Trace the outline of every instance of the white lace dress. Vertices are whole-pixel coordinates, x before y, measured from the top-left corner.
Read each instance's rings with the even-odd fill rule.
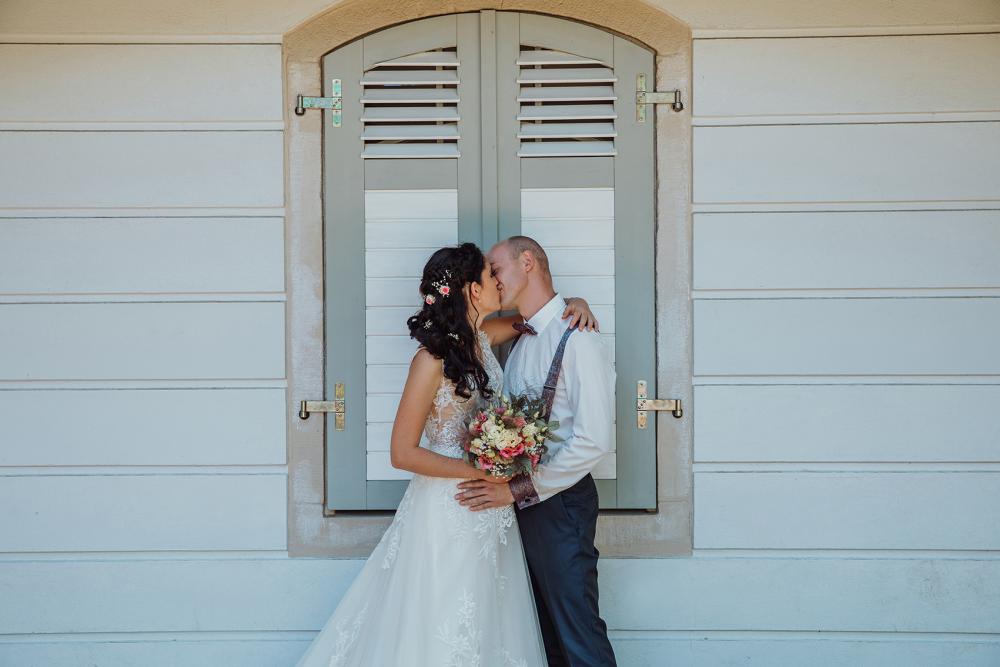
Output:
[[[322,629],[299,661],[296,667],[543,667],[546,663],[526,562],[512,506],[473,513],[455,501],[459,479],[427,477],[416,473],[407,488],[391,525]],[[443,379],[424,429],[432,451],[455,458],[463,456],[461,444],[468,418],[485,402],[476,391],[468,401],[455,395],[453,382]],[[490,349],[485,332],[478,332],[491,387],[498,396],[502,387],[502,371]]]

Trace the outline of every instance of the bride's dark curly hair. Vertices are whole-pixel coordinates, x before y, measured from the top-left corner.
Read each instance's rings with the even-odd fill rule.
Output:
[[[469,321],[468,306],[463,288],[470,282],[481,284],[481,275],[486,265],[486,257],[474,243],[464,243],[460,245],[441,248],[431,256],[424,267],[419,289],[423,302],[421,310],[406,320],[410,335],[436,357],[443,360],[443,374],[455,383],[455,394],[469,399],[473,386],[486,398],[491,398],[493,393],[488,384],[489,379],[480,356],[480,348],[475,323]]]

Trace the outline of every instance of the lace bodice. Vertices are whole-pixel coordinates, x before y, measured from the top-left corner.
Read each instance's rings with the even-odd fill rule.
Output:
[[[454,458],[460,458],[465,454],[462,445],[466,436],[467,424],[472,414],[487,403],[478,390],[473,389],[469,400],[456,395],[454,382],[444,377],[435,396],[432,409],[425,424],[424,433],[428,440],[432,451]],[[484,363],[484,367],[489,379],[489,387],[494,393],[494,397],[500,397],[503,379],[502,370],[490,347],[487,334],[481,330],[477,330]]]

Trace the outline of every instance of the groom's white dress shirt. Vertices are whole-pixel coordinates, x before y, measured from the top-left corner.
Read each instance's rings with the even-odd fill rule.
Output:
[[[566,346],[550,418],[559,422],[559,426],[554,432],[560,441],[546,441],[549,450],[531,479],[516,478],[511,487],[518,507],[522,509],[545,500],[575,484],[594,468],[600,459],[612,450],[614,431],[614,401],[615,371],[599,332],[579,330],[570,335]],[[561,295],[557,294],[526,322],[538,335],[522,335],[515,345],[504,369],[504,394],[509,395],[530,392],[540,396],[552,361],[568,323],[560,317],[566,305]]]

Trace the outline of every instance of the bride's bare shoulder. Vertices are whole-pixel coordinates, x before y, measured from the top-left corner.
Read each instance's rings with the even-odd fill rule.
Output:
[[[437,385],[444,376],[443,371],[443,360],[435,356],[428,350],[424,347],[420,346],[415,353],[411,361],[409,372],[409,379],[430,383]]]
[[[416,371],[423,373],[436,373],[440,375],[443,371],[443,360],[434,356],[427,348],[420,346],[415,353],[411,361],[410,368],[411,372]]]

